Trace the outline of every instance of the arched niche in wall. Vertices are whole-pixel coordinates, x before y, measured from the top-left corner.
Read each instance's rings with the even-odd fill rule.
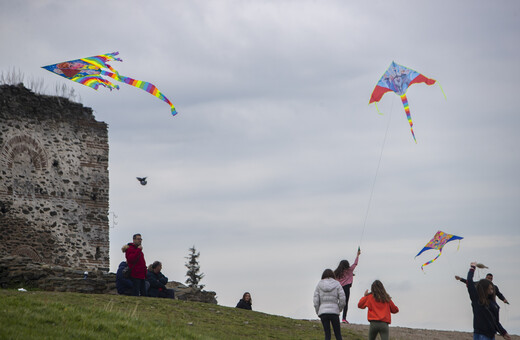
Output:
[[[24,197],[29,197],[34,195],[35,191],[35,178],[38,173],[47,169],[49,160],[47,153],[40,142],[33,137],[26,134],[17,134],[7,139],[0,148],[0,168],[4,170],[7,174],[6,178],[0,185],[0,191],[13,195]]]

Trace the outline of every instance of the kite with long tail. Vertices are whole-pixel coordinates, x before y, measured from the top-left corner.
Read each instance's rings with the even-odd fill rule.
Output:
[[[413,129],[413,125],[410,113],[406,92],[409,86],[419,83],[424,83],[428,85],[432,85],[436,83],[436,80],[427,77],[413,70],[398,64],[393,61],[389,67],[380,79],[372,92],[369,103],[370,104],[374,102],[378,111],[377,104],[382,98],[385,93],[391,91],[395,92],[401,98],[414,140],[417,143]]]
[[[97,90],[100,85],[112,89],[119,89],[119,86],[112,83],[101,76],[109,77],[132,86],[137,87],[149,93],[165,102],[170,106],[172,115],[177,113],[173,104],[151,83],[134,79],[120,75],[117,71],[107,63],[111,61],[122,61],[122,59],[116,57],[119,53],[116,52],[73,60],[51,65],[43,66],[42,68],[66,78]]]
[[[421,254],[425,251],[432,249],[439,250],[439,253],[434,259],[427,262],[422,265],[421,268],[424,271],[423,267],[434,262],[438,258],[439,258],[442,253],[442,249],[445,245],[447,243],[451,241],[458,240],[460,246],[460,240],[464,238],[454,235],[445,233],[439,230],[434,236],[424,247],[415,257],[419,256]]]

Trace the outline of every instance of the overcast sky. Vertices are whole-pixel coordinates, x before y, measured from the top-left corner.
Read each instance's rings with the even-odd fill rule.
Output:
[[[363,1],[171,1],[14,1],[0,0],[0,71],[6,72],[14,67],[25,74],[26,84],[43,79],[46,93],[53,93],[55,84],[66,84],[80,94],[82,104],[93,108],[96,119],[109,124],[110,160],[110,266],[113,272],[124,258],[120,248],[137,232],[142,233],[146,262],[161,260],[168,279],[185,282],[187,248],[195,245],[201,254],[200,264],[207,290],[215,291],[220,305],[234,306],[245,291],[252,292],[253,310],[295,318],[316,319],[311,297],[324,269],[336,267],[341,259],[353,261],[359,244],[362,251],[351,294],[348,321],[366,324],[366,310],[359,310],[356,303],[374,279],[381,279],[401,312],[391,319],[396,326],[472,331],[472,312],[466,288],[453,275],[465,276],[472,260],[486,264],[511,305],[500,303],[502,325],[511,333],[520,334],[520,252],[519,107],[520,1]],[[173,118],[166,104],[143,91],[120,83],[121,90],[91,89],[56,76],[40,68],[45,65],[119,50],[123,62],[110,64],[123,75],[153,83],[174,103],[179,113]],[[387,93],[378,105],[382,115],[368,101],[373,88],[392,60],[439,81],[446,95],[445,99],[439,86],[413,85],[407,92],[417,143],[413,141],[402,103],[394,93]],[[421,271],[420,266],[438,254],[433,250],[413,258],[438,230],[464,237],[457,252],[458,242],[448,243],[439,259]],[[135,176],[149,176],[148,186],[140,186]],[[475,276],[482,279],[489,270],[480,270]]]

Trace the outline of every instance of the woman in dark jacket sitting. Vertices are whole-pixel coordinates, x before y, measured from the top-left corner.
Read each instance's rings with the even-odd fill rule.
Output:
[[[116,286],[118,294],[127,295],[131,296],[132,294],[133,296],[133,285],[132,280],[128,279],[123,276],[123,269],[127,267],[128,267],[127,263],[126,261],[122,261],[119,266],[116,275]]]
[[[251,296],[249,292],[245,292],[243,295],[243,298],[241,299],[240,300],[236,306],[236,308],[246,309],[248,310],[252,310],[252,301]]]
[[[162,268],[162,264],[160,261],[156,261],[149,266],[147,272],[146,279],[150,285],[148,289],[148,296],[152,297],[169,298],[174,298],[174,290],[166,288],[166,284],[168,283],[168,278],[161,273]]]

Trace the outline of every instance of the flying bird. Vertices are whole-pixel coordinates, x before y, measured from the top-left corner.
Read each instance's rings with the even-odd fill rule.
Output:
[[[142,186],[143,184],[143,186],[147,184],[147,180],[146,182],[147,177],[142,177],[144,178],[138,177],[136,177],[138,181],[139,181]]]

